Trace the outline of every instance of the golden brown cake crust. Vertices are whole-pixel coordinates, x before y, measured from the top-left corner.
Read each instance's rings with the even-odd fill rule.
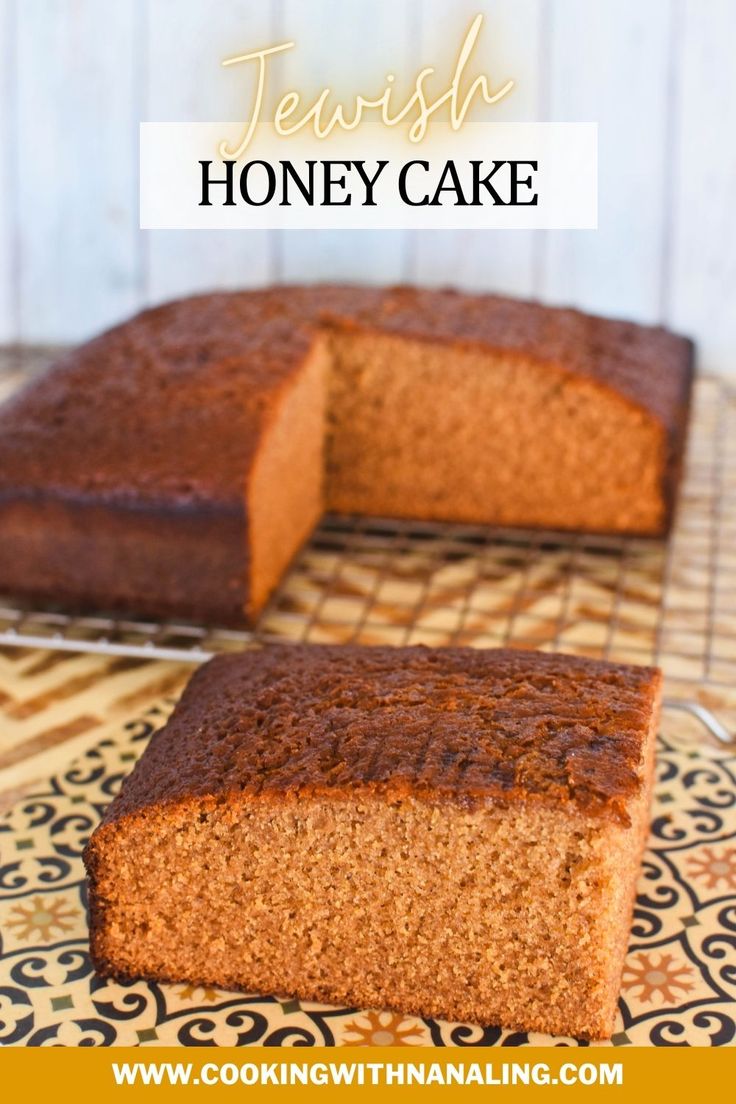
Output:
[[[322,319],[337,326],[357,326],[417,339],[483,347],[553,363],[566,370],[606,386],[667,425],[675,421],[687,398],[692,370],[692,344],[686,339],[661,328],[594,316],[573,309],[550,307],[541,303],[485,294],[474,295],[450,289],[432,290],[401,286],[382,291],[362,293],[353,300],[354,289],[322,288],[320,306]]]
[[[0,409],[0,489],[54,492],[74,499],[172,506],[196,503],[242,507],[246,476],[280,388],[300,366],[312,342],[309,332],[295,328],[295,318],[280,308],[275,296],[270,302],[243,294],[218,294],[178,301],[150,310],[67,354],[41,378],[33,381]]]
[[[628,806],[639,792],[642,750],[661,680],[658,670],[537,652],[456,648],[279,645],[214,659],[196,672],[171,720],[156,736],[105,817],[106,824],[153,804],[174,803],[195,796],[225,797],[234,793],[279,801],[317,793],[338,799],[364,787],[393,799],[408,795],[472,805],[485,799],[504,802],[531,800],[558,806],[568,805],[590,815],[628,824]]]
[[[241,503],[245,476],[278,393],[302,363],[319,324],[379,330],[416,339],[501,350],[546,361],[606,386],[658,420],[667,429],[671,464],[675,465],[684,430],[692,375],[692,343],[665,330],[497,296],[408,288],[378,289],[316,285],[197,296],[148,310],[68,354],[51,370],[0,408],[0,491],[50,492],[113,501]]]

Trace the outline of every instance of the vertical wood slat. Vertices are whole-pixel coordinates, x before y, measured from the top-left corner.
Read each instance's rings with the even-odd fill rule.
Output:
[[[555,0],[552,10],[551,77],[547,108],[551,120],[599,122],[599,218],[597,231],[551,231],[546,236],[539,290],[550,302],[571,302],[589,310],[647,321],[658,321],[661,306],[660,263],[665,231],[663,207],[667,169],[666,156],[669,23],[672,8],[670,0],[625,0],[592,4],[585,0]]]
[[[147,6],[146,49],[147,91],[144,117],[152,121],[246,121],[251,105],[252,69],[235,66],[223,68],[221,59],[275,43],[274,3],[255,4],[250,0],[213,4],[195,0],[159,0]],[[263,284],[274,278],[274,235],[267,231],[153,231],[145,231],[147,256],[145,290],[147,302],[157,302],[183,295],[218,288],[237,288]]]
[[[15,247],[16,224],[15,219],[16,181],[17,173],[14,124],[16,100],[15,30],[16,0],[0,0],[0,150],[4,151],[0,159],[0,342],[13,342],[17,336],[17,304],[15,286],[17,255]]]
[[[443,73],[448,71],[471,20],[482,10],[485,16],[469,75],[479,71],[490,74],[492,88],[511,78],[517,83],[511,95],[493,107],[476,109],[472,117],[501,122],[537,119],[540,90],[540,72],[538,64],[543,23],[543,0],[501,0],[492,4],[479,4],[477,0],[465,0],[449,5],[440,0],[423,0],[421,7],[421,55],[423,64],[437,64]],[[412,281],[431,286],[449,284],[468,289],[502,291],[523,296],[532,294],[534,287],[535,231],[529,231],[432,231],[412,234],[412,253],[409,276]]]
[[[678,124],[671,165],[673,177],[672,243],[666,275],[665,306],[668,323],[696,337],[702,367],[736,375],[736,76],[732,50],[736,39],[736,5],[730,0],[710,0],[709,4],[687,0],[681,6],[678,30],[676,103]]]
[[[416,62],[415,43],[411,42],[413,1],[373,0],[369,3],[346,3],[342,0],[282,0],[279,39],[296,40],[297,47],[284,56],[280,71],[285,86],[313,99],[327,84],[334,90],[335,100],[349,105],[356,92],[379,95],[388,72],[397,74],[397,94]],[[371,283],[395,282],[405,275],[407,234],[403,231],[289,231],[279,234],[280,263],[278,276],[285,281],[348,280]]]
[[[77,0],[73,5],[49,0],[25,0],[17,5],[18,127],[17,174],[22,181],[17,202],[20,257],[19,294],[19,336],[25,340],[49,342],[81,339],[131,313],[140,303],[140,285],[137,188],[137,159],[134,144],[138,114],[136,58],[140,12],[139,0],[102,4],[95,0]]]

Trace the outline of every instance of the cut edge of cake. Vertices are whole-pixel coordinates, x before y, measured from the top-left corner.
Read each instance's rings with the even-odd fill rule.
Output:
[[[324,455],[328,358],[325,342],[316,335],[296,377],[283,385],[281,401],[276,408],[272,408],[258,451],[247,477],[244,510],[248,532],[248,580],[245,610],[248,620],[253,623],[267,602],[294,557],[309,538],[324,512]]]
[[[577,374],[563,363],[472,343],[453,347],[444,342],[332,324],[325,505],[331,512],[575,532],[662,537],[671,528],[693,375],[691,349],[683,375],[680,417],[676,425],[666,426],[656,416],[600,380]]]

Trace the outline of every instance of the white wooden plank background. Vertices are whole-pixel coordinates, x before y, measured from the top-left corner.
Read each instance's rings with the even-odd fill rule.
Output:
[[[0,340],[57,341],[82,339],[147,303],[215,286],[251,286],[275,280],[341,279],[455,284],[574,303],[600,312],[668,323],[696,336],[706,366],[736,373],[736,71],[732,58],[736,34],[736,0],[343,0],[0,0]],[[137,225],[137,130],[140,119],[244,118],[245,74],[218,64],[225,54],[293,37],[299,45],[274,66],[276,81],[310,91],[330,82],[337,95],[380,84],[389,70],[410,77],[422,64],[448,63],[468,22],[480,10],[486,15],[478,56],[495,78],[515,77],[517,88],[497,110],[497,118],[592,119],[600,123],[600,230],[593,232],[382,233],[269,233],[141,232]]]
[[[732,0],[687,0],[682,9],[677,46],[677,93],[679,123],[670,170],[673,175],[672,240],[664,277],[665,312],[670,323],[697,335],[702,363],[707,367],[736,374],[736,61],[736,3]]]
[[[255,4],[250,0],[236,0],[226,3],[184,3],[180,0],[156,0],[146,6],[146,93],[145,116],[146,120],[195,121],[242,119],[250,88],[242,69],[221,67],[221,59],[247,49],[264,47],[275,41],[275,12],[266,4]],[[277,244],[268,231],[235,234],[219,231],[150,231],[142,235],[148,240],[145,261],[145,293],[147,302],[157,302],[185,294],[215,288],[233,288],[263,284],[273,278]]]
[[[553,231],[543,236],[546,240],[540,290],[548,302],[573,302],[593,311],[629,317],[646,322],[657,321],[660,309],[660,258],[663,245],[663,199],[666,175],[667,99],[671,6],[670,0],[616,0],[615,4],[592,3],[588,0],[555,0],[550,51],[548,117],[559,120],[599,122],[599,211],[597,232]]]
[[[59,2],[55,0],[16,0],[17,122],[16,164],[19,304],[18,337],[23,340],[73,340],[122,318],[140,305],[142,289],[137,204],[137,132],[143,76],[140,70],[141,5],[136,0]]]
[[[15,237],[17,221],[14,206],[16,192],[14,178],[17,168],[11,153],[15,148],[14,133],[15,121],[13,107],[15,101],[16,71],[15,46],[15,22],[16,14],[14,0],[0,0],[0,147],[5,153],[0,159],[0,342],[12,341],[17,336],[17,297],[15,293],[15,285],[17,254]]]
[[[408,276],[413,281],[432,286],[450,283],[462,288],[498,291],[528,297],[535,293],[535,261],[539,237],[531,231],[484,233],[436,231],[412,234],[412,252]],[[512,93],[494,109],[494,121],[513,121],[541,118],[540,94],[543,76],[543,36],[545,13],[543,0],[502,0],[491,5],[482,32],[482,57],[493,88],[511,77],[518,81]],[[428,64],[447,54],[446,42],[456,40],[480,9],[477,0],[457,0],[451,6],[441,0],[426,0],[421,5],[420,55]]]
[[[416,25],[416,3],[379,0],[358,4],[337,0],[284,0],[280,6],[278,41],[295,40],[296,48],[284,55],[280,71],[285,88],[298,88],[306,100],[315,98],[328,83],[333,89],[337,100],[346,100],[357,91],[380,91],[389,72],[407,77],[416,59],[411,37]],[[279,277],[286,282],[322,279],[362,281],[370,283],[397,282],[405,277],[407,235],[400,231],[358,232],[347,240],[345,232],[289,231],[280,235]],[[356,74],[360,74],[361,83],[356,86]],[[314,64],[314,58],[321,58],[321,64]]]

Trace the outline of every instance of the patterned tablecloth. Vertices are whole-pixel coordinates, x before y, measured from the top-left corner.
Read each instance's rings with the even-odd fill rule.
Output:
[[[325,1007],[271,995],[248,996],[185,985],[119,984],[97,978],[91,968],[87,945],[86,892],[80,853],[92,829],[154,729],[169,713],[173,694],[189,672],[181,666],[9,651],[0,656],[8,684],[24,688],[17,698],[6,690],[0,705],[18,721],[52,705],[62,719],[71,702],[79,734],[70,734],[63,719],[56,725],[59,748],[49,727],[39,736],[41,762],[65,761],[51,777],[13,797],[13,764],[0,760],[0,792],[5,768],[5,814],[0,823],[0,1043],[21,1045],[200,1044],[233,1045],[539,1045],[558,1040],[367,1010]],[[643,866],[613,1045],[729,1045],[736,1041],[736,756],[732,750],[708,746],[690,718],[664,713],[651,834]],[[67,747],[77,741],[86,747],[70,765]],[[8,665],[21,667],[26,675],[14,683],[7,676]]]

